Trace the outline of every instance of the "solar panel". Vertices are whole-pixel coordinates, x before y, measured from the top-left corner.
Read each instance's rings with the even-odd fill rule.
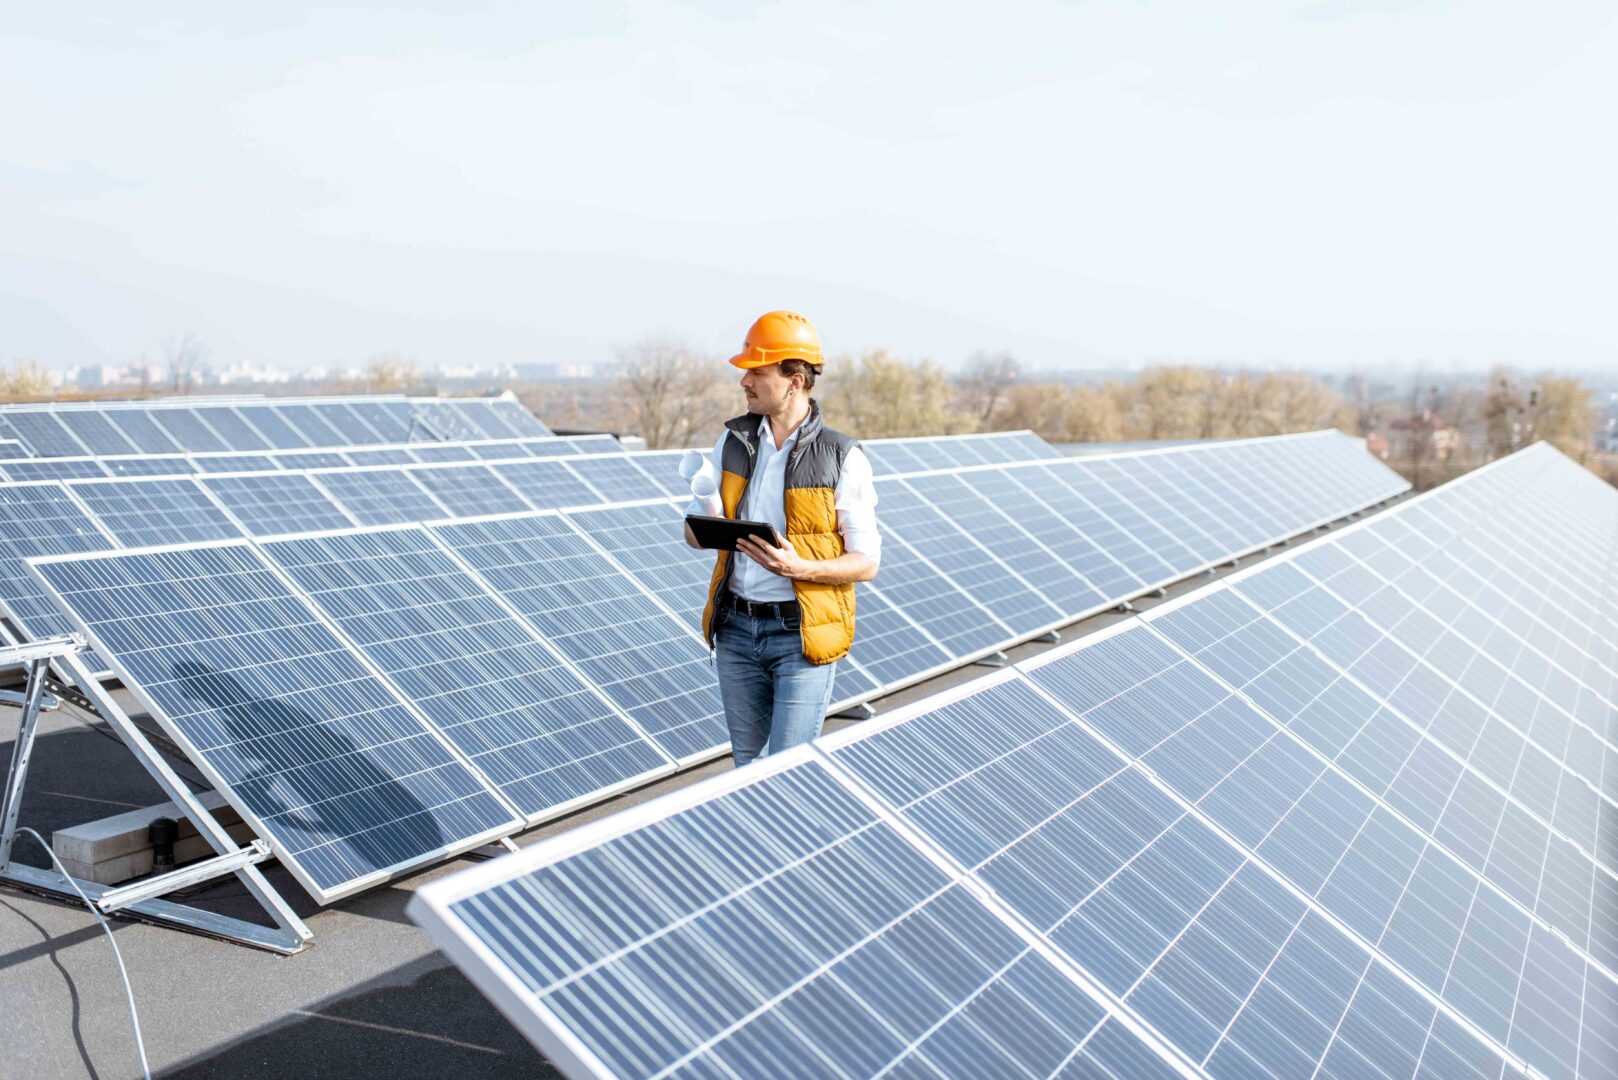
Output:
[[[492,407],[489,402],[463,399],[447,403],[449,408],[455,412],[462,423],[468,426],[477,433],[479,438],[499,439],[528,432],[515,432]]]
[[[526,619],[594,685],[630,717],[672,758],[687,762],[729,747],[721,706],[704,648],[690,623],[667,614],[626,575],[558,516],[530,514],[475,522],[434,524],[429,530],[488,583],[490,588]]]
[[[1041,470],[1031,467],[1002,470],[977,470],[960,473],[958,478],[975,492],[978,499],[991,502],[1092,585],[1100,600],[1116,600],[1133,594],[1147,584],[1116,556],[1100,545],[1086,523],[1097,517],[1093,510],[1079,506],[1077,497],[1068,492],[1061,502],[1071,512],[1064,514],[1060,508],[1048,504],[1036,494],[1036,489],[1050,490],[1060,485]],[[1107,534],[1116,535],[1118,530],[1109,527]],[[1119,535],[1120,543],[1133,544]]]
[[[679,464],[688,451],[672,450],[632,454],[632,460],[658,485],[663,495],[685,499],[690,497],[690,482],[679,474]]]
[[[88,508],[122,546],[132,548],[206,541],[241,537],[242,531],[191,478],[137,478],[124,480],[74,481],[68,485],[70,492]]]
[[[96,455],[113,455],[140,452],[138,448],[107,420],[105,414],[98,410],[63,410],[54,414],[57,420],[76,437],[89,453]]]
[[[305,440],[305,444],[311,447],[334,447],[351,445],[353,440],[335,428],[307,403],[283,403],[273,407],[276,414]]]
[[[364,525],[376,525],[420,522],[446,516],[444,506],[413,480],[410,473],[400,469],[377,468],[312,472],[311,478],[354,518]]]
[[[87,449],[50,411],[7,411],[4,415],[4,421],[13,435],[30,447],[35,455],[41,457],[67,457],[85,454]]]
[[[413,528],[331,535],[265,543],[263,549],[366,656],[532,822],[668,771],[672,766],[658,750],[421,529]]]
[[[572,439],[553,437],[524,439],[521,444],[523,450],[529,456],[537,458],[546,458],[575,455],[582,452]],[[616,441],[608,438],[614,445],[602,449],[609,450],[617,449]]]
[[[1217,561],[1223,556],[1239,550],[1240,539],[1229,536],[1217,536],[1206,530],[1211,518],[1199,509],[1193,514],[1193,503],[1184,493],[1142,468],[1135,457],[1121,456],[1116,458],[1094,457],[1074,464],[1097,479],[1140,512],[1147,527],[1156,529],[1170,538],[1159,553],[1165,554],[1171,546],[1190,552],[1192,562],[1175,564],[1185,572]],[[1140,534],[1137,528],[1131,526],[1131,531]]]
[[[889,535],[902,538],[906,544],[990,612],[1016,635],[1033,633],[1065,621],[1065,614],[1032,585],[1001,562],[985,544],[1010,543],[1015,527],[1007,523],[980,543],[901,480],[886,478],[877,481],[879,502]],[[887,541],[884,537],[884,558],[886,562]]]
[[[289,473],[205,476],[199,481],[242,525],[251,536],[261,536],[319,531],[352,527],[356,522],[304,474]]]
[[[122,476],[164,476],[191,475],[198,471],[188,455],[143,455],[139,456],[108,456],[97,459],[108,475],[115,477]]]
[[[664,488],[626,455],[566,458],[566,466],[606,498],[616,501],[625,501],[667,497]]]
[[[576,506],[604,502],[604,498],[557,460],[537,460],[520,462],[504,462],[490,466],[493,472],[535,507],[544,509]]]
[[[13,481],[88,478],[105,477],[108,473],[97,459],[81,458],[42,458],[6,461],[3,466],[4,476]]]
[[[924,675],[955,665],[954,657],[923,628],[890,602],[880,589],[863,583],[856,587],[856,610],[857,632],[850,656],[877,686],[871,689],[893,689]],[[834,697],[855,698],[867,692],[858,685],[859,679],[846,680],[843,666],[838,665]]]
[[[388,441],[375,431],[344,402],[314,400],[307,406],[340,436],[340,441],[334,445],[359,445]]]
[[[119,678],[260,836],[270,840],[281,863],[322,903],[513,831],[521,822],[425,724],[402,704],[244,542],[230,545],[108,555],[34,565],[35,570],[113,662]]]
[[[796,754],[756,765],[662,801],[656,816],[521,853],[418,891],[408,911],[547,1056],[571,1076],[759,1076],[780,1074],[855,1076],[1171,1075],[1129,1020],[1120,1020],[1090,987],[908,842],[897,828],[844,788],[820,762]]]
[[[311,445],[310,441],[289,423],[274,406],[262,404],[258,405],[245,404],[237,406],[237,412],[261,435],[271,448],[278,450],[303,448]]]
[[[418,416],[445,440],[468,441],[496,437],[506,434],[503,429],[493,436],[470,419],[449,401],[416,400],[414,404]]]
[[[0,439],[0,460],[26,458],[30,456],[28,449],[19,441],[15,439]]]
[[[418,461],[424,463],[448,463],[474,460],[474,456],[467,447],[455,444],[418,444],[411,447],[410,453]]]
[[[469,444],[468,448],[478,460],[499,461],[530,457],[522,442],[514,439]]]
[[[903,482],[938,512],[1009,566],[1061,615],[1071,620],[1084,612],[1107,606],[1109,599],[1061,557],[1023,527],[1019,514],[1010,512],[1015,504],[1009,494],[1016,491],[1003,469],[977,474],[980,480],[999,485],[1001,493],[986,496],[960,476],[945,474],[913,477]],[[1035,501],[1029,498],[1023,510],[1032,514]],[[1071,529],[1065,529],[1067,536],[1073,536]]]
[[[873,467],[873,472],[878,476],[921,471],[931,467],[910,451],[902,441],[874,441],[860,443]]]
[[[196,454],[189,456],[196,472],[207,473],[248,472],[274,472],[280,467],[275,457],[267,454],[235,453],[226,454]]]
[[[636,505],[570,510],[564,516],[677,615],[691,620],[694,626],[705,604],[713,565],[712,553],[695,551],[685,545],[681,528],[684,514],[666,501]]]
[[[492,416],[506,427],[511,433],[520,437],[543,437],[552,435],[551,430],[517,402],[505,401],[493,401],[487,405]]]
[[[572,452],[578,454],[600,454],[616,452],[623,452],[623,447],[614,436],[604,434],[580,436],[569,436],[558,441],[572,448]]]
[[[0,485],[0,599],[25,640],[73,633],[73,625],[43,593],[22,560],[36,556],[107,550],[116,543],[56,482]],[[105,663],[93,655],[86,660],[97,671],[105,670]]]
[[[230,450],[255,452],[273,449],[272,444],[262,436],[231,406],[197,407],[190,411],[206,423],[210,429],[224,441]]]
[[[470,517],[515,512],[532,509],[528,502],[508,485],[490,468],[480,464],[468,466],[447,465],[412,468],[409,474],[448,508],[451,516]]]
[[[356,448],[343,451],[341,456],[350,464],[356,466],[395,465],[415,464],[418,460],[410,450],[398,448]]]
[[[1014,639],[1015,634],[968,594],[915,553],[898,535],[885,531],[879,575],[870,590],[896,606],[956,662],[999,649]],[[877,656],[865,653],[857,633],[854,649],[868,668],[875,671],[882,665]],[[921,650],[924,655],[930,655],[930,650]]]
[[[1047,466],[1051,473],[1102,515],[1106,521],[1143,546],[1158,561],[1171,569],[1165,580],[1193,573],[1207,561],[1190,547],[1183,543],[1160,523],[1169,514],[1159,503],[1149,503],[1155,508],[1150,512],[1141,511],[1139,505],[1148,495],[1111,469],[1115,483],[1106,480],[1091,467],[1092,459],[1081,461],[1064,461]],[[1199,544],[1205,545],[1208,541],[1199,537]]]
[[[150,410],[144,409],[108,409],[105,414],[109,423],[124,435],[127,440],[142,454],[165,454],[182,452],[185,448],[181,446],[153,421]]]
[[[357,401],[348,403],[349,409],[377,434],[382,443],[401,443],[409,440],[411,432],[411,410],[408,404],[402,401],[381,402],[377,401]]]
[[[173,440],[179,447],[189,452],[215,452],[228,451],[234,448],[211,429],[195,410],[182,407],[167,407],[151,411],[150,416]]]
[[[276,462],[282,469],[335,469],[346,468],[349,464],[342,452],[336,450],[283,451],[276,454]]]

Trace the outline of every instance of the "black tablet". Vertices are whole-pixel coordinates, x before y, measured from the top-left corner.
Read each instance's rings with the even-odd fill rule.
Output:
[[[764,522],[695,515],[688,515],[685,519],[701,547],[735,551],[737,539],[744,536],[756,536],[775,546],[780,546],[780,540],[772,525]]]

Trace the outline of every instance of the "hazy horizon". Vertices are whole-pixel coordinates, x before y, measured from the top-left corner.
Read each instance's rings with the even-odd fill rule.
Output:
[[[34,359],[53,367],[161,359],[163,341],[192,333],[216,365],[353,366],[382,351],[434,364],[591,363],[638,339],[662,335],[716,351],[735,345],[756,313],[779,306],[806,312],[834,354],[876,347],[953,366],[975,350],[1010,351],[1031,368],[1131,368],[1165,361],[1332,370],[1618,369],[1615,165],[1610,106],[1618,97],[1618,11],[1596,2],[1547,8],[1386,0],[1208,5],[1018,2],[961,11],[916,3],[664,3],[545,5],[350,4],[344,8],[169,6],[161,15],[114,6],[16,10],[0,35],[0,362]]]

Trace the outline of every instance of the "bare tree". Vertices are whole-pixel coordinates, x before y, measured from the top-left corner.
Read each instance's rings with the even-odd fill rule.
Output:
[[[1021,376],[1021,366],[1010,352],[989,353],[980,351],[970,356],[959,383],[965,409],[976,417],[979,429],[992,429],[995,414],[1012,388],[1017,384]]]
[[[615,383],[616,398],[625,428],[644,437],[650,448],[683,447],[714,437],[720,424],[737,405],[728,376],[733,370],[716,357],[699,354],[683,343],[666,340],[647,340],[620,350]]]
[[[910,362],[892,356],[880,348],[857,357],[834,358],[828,367],[832,372],[821,395],[831,426],[860,438],[949,433],[973,428],[973,418],[951,411],[949,387],[942,370],[928,361]]]
[[[206,350],[188,333],[181,338],[166,340],[163,347],[171,390],[178,394],[190,393],[206,370]]]
[[[392,352],[378,354],[372,357],[368,363],[363,378],[364,384],[369,391],[381,393],[404,391],[418,385],[420,381],[417,365],[404,357],[402,353]]]
[[[53,385],[49,371],[38,361],[19,360],[14,365],[0,373],[0,396],[14,400],[48,397],[52,391]]]

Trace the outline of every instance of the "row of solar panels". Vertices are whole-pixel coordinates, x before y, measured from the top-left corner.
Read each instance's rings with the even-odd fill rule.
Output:
[[[398,444],[337,449],[147,455],[115,455],[39,458],[0,459],[0,479],[16,481],[32,480],[194,475],[201,473],[267,472],[374,465],[430,464],[623,452],[618,440],[609,434],[577,436]]]
[[[550,431],[509,395],[491,399],[449,399],[390,396],[327,398],[231,399],[215,404],[193,399],[169,401],[55,403],[0,407],[0,438],[16,440],[35,457],[106,455],[248,452],[403,443],[418,440],[508,439],[550,435]]]
[[[1618,813],[1613,734],[1618,718],[1618,494],[1551,450],[1541,446],[1109,630],[858,727],[422,888],[409,910],[478,986],[569,1076],[765,1076],[790,1061],[799,1075],[1494,1077],[1511,1074],[1588,1078],[1618,1076]]]
[[[677,506],[665,499],[408,526],[152,548],[133,553],[29,561],[40,609],[68,612],[118,675],[318,899],[327,900],[429,860],[724,750],[727,732],[695,623],[712,558],[684,547]],[[1156,455],[988,466],[878,479],[886,532],[882,575],[859,595],[860,629],[854,652],[838,673],[841,698],[869,697],[1073,619],[1165,581],[1386,497],[1403,486],[1348,441],[1332,434]],[[221,477],[99,482],[101,487],[187,487],[192,501],[158,513],[81,494],[88,481],[67,485],[112,529],[180,521],[199,529]],[[1159,521],[1140,520],[1180,563],[1117,563],[1099,586],[1073,567],[1081,550],[1111,559],[1084,531],[1095,530],[1128,561],[1149,550],[1108,516],[1129,509],[1126,498],[1148,503]],[[981,511],[926,502],[935,484],[942,499],[978,485],[995,500]],[[1185,501],[1189,518],[1173,508],[1176,486],[1191,486],[1229,525]],[[1313,471],[1340,477],[1334,491],[1289,495]],[[618,457],[521,462],[522,469],[566,469]],[[420,470],[348,470],[348,476],[407,478]],[[395,491],[366,504],[396,512],[406,501]],[[242,521],[242,513],[215,512],[216,525]],[[281,473],[252,481],[314,480]]]

